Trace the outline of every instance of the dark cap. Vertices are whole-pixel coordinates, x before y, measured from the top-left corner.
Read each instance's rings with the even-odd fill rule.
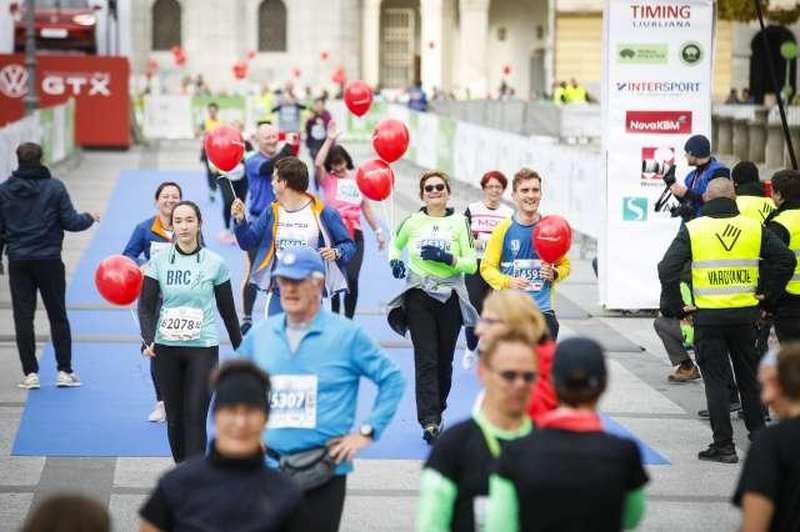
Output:
[[[684,147],[684,151],[689,154],[699,158],[705,158],[710,156],[711,148],[709,139],[703,135],[694,135],[688,139]]]
[[[215,386],[214,411],[222,406],[245,405],[252,406],[262,409],[267,415],[269,411],[268,396],[270,392],[270,386],[269,377],[261,370],[250,362],[245,360],[234,360],[223,364],[219,371]]]
[[[607,375],[604,352],[602,346],[594,340],[583,337],[573,337],[560,342],[556,348],[552,370],[552,376],[555,386],[571,390],[583,390],[600,389],[605,386]]]
[[[759,172],[757,167],[752,161],[739,161],[733,168],[731,172],[731,176],[735,184],[740,184],[752,182],[756,183],[760,182]]]

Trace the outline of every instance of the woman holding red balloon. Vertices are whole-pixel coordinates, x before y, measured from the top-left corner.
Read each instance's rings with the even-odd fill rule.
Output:
[[[319,150],[315,161],[316,173],[325,204],[338,212],[356,246],[355,255],[346,267],[348,291],[344,297],[344,310],[346,317],[353,319],[358,297],[358,280],[364,253],[364,237],[361,225],[361,216],[362,212],[376,237],[379,251],[385,248],[386,242],[381,228],[368,200],[363,196],[350,172],[354,167],[351,156],[341,145],[334,145],[337,135],[335,122],[331,121],[328,127],[326,139]],[[341,296],[336,294],[331,299],[332,312],[339,313]]]
[[[222,257],[203,247],[201,234],[202,216],[196,204],[183,200],[173,208],[171,220],[175,236],[175,244],[152,258],[146,272],[142,289],[140,311],[141,335],[147,346],[144,353],[156,360],[157,375],[167,414],[168,436],[173,458],[177,462],[204,453],[206,444],[206,419],[210,398],[208,384],[211,373],[218,363],[219,340],[215,322],[214,304],[222,317],[233,347],[237,349],[241,339],[228,269]],[[163,298],[161,309],[157,312],[159,298]]]
[[[422,173],[419,183],[419,194],[425,205],[421,210],[405,219],[396,230],[390,246],[389,257],[393,276],[398,279],[406,277],[406,265],[402,258],[403,251],[408,250],[409,273],[404,291],[389,303],[388,324],[399,334],[404,335],[409,329],[414,349],[417,415],[426,442],[433,444],[443,429],[443,413],[446,408],[452,380],[452,365],[457,338],[462,326],[475,327],[478,315],[470,303],[464,281],[464,275],[476,272],[475,250],[466,218],[447,206],[451,192],[450,179],[441,170]]]
[[[173,235],[171,218],[173,208],[182,200],[182,191],[179,185],[173,182],[163,182],[157,188],[155,194],[155,200],[157,211],[156,215],[148,218],[136,226],[122,254],[140,264],[148,261],[154,256],[165,249],[170,247]],[[156,404],[148,417],[148,421],[155,422],[163,422],[166,416],[162,397],[157,381],[155,359],[150,359],[150,371],[156,397]]]

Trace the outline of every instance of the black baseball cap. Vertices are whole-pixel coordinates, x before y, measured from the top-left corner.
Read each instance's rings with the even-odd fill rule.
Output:
[[[557,388],[561,388],[573,391],[579,391],[602,390],[607,380],[607,372],[603,347],[597,342],[589,338],[581,337],[573,337],[560,342],[556,348],[552,370],[553,381]]]

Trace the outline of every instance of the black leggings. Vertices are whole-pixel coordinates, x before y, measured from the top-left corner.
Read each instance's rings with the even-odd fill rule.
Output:
[[[303,492],[304,500],[302,504],[303,511],[299,512],[293,523],[291,530],[321,532],[338,532],[345,500],[347,475],[336,475],[327,483],[314,489]]]
[[[469,297],[471,303],[478,313],[478,315],[482,315],[483,303],[491,290],[491,288],[482,277],[480,274],[480,259],[478,259],[476,273],[471,275],[465,275],[465,282]],[[470,350],[475,350],[478,344],[478,339],[474,332],[474,327],[467,327],[465,331],[467,346]]]
[[[204,347],[169,346],[156,344],[155,349],[158,382],[163,396],[166,413],[169,444],[175,462],[179,463],[190,457],[204,454],[206,447],[206,419],[211,395],[209,387],[209,377],[218,363],[218,346]]]
[[[354,317],[358,296],[358,281],[364,253],[364,238],[362,230],[355,230],[353,238],[356,244],[356,252],[351,262],[347,264],[345,271],[348,287],[348,292],[344,297],[344,306],[345,316],[351,319]],[[340,294],[336,294],[331,299],[331,308],[333,313],[339,313],[340,309]]]
[[[232,193],[232,186],[237,198],[244,202],[248,191],[248,184],[246,176],[236,181],[232,181],[226,177],[222,177],[219,184],[223,198],[223,220],[225,229],[231,229],[231,208],[234,197]]]
[[[447,405],[447,400],[451,388],[453,359],[458,335],[462,325],[462,318],[459,300],[455,293],[443,304],[419,289],[414,288],[405,293],[405,309],[414,351],[417,413],[419,422],[422,427],[432,424],[438,424]]]

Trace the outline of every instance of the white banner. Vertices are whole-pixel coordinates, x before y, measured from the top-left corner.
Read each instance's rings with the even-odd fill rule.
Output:
[[[677,232],[679,219],[671,218],[669,212],[654,212],[654,205],[665,187],[662,177],[667,167],[677,165],[677,177],[680,183],[688,170],[684,157],[683,145],[691,135],[702,134],[711,137],[711,97],[714,12],[713,0],[606,0],[604,16],[603,146],[606,164],[605,224],[600,240],[600,302],[611,309],[659,308],[660,287],[656,267]],[[644,172],[643,162],[650,167]]]
[[[191,96],[181,95],[152,95],[144,97],[144,112],[143,133],[148,138],[175,139],[189,139],[194,138],[194,130],[192,120],[192,103]]]

